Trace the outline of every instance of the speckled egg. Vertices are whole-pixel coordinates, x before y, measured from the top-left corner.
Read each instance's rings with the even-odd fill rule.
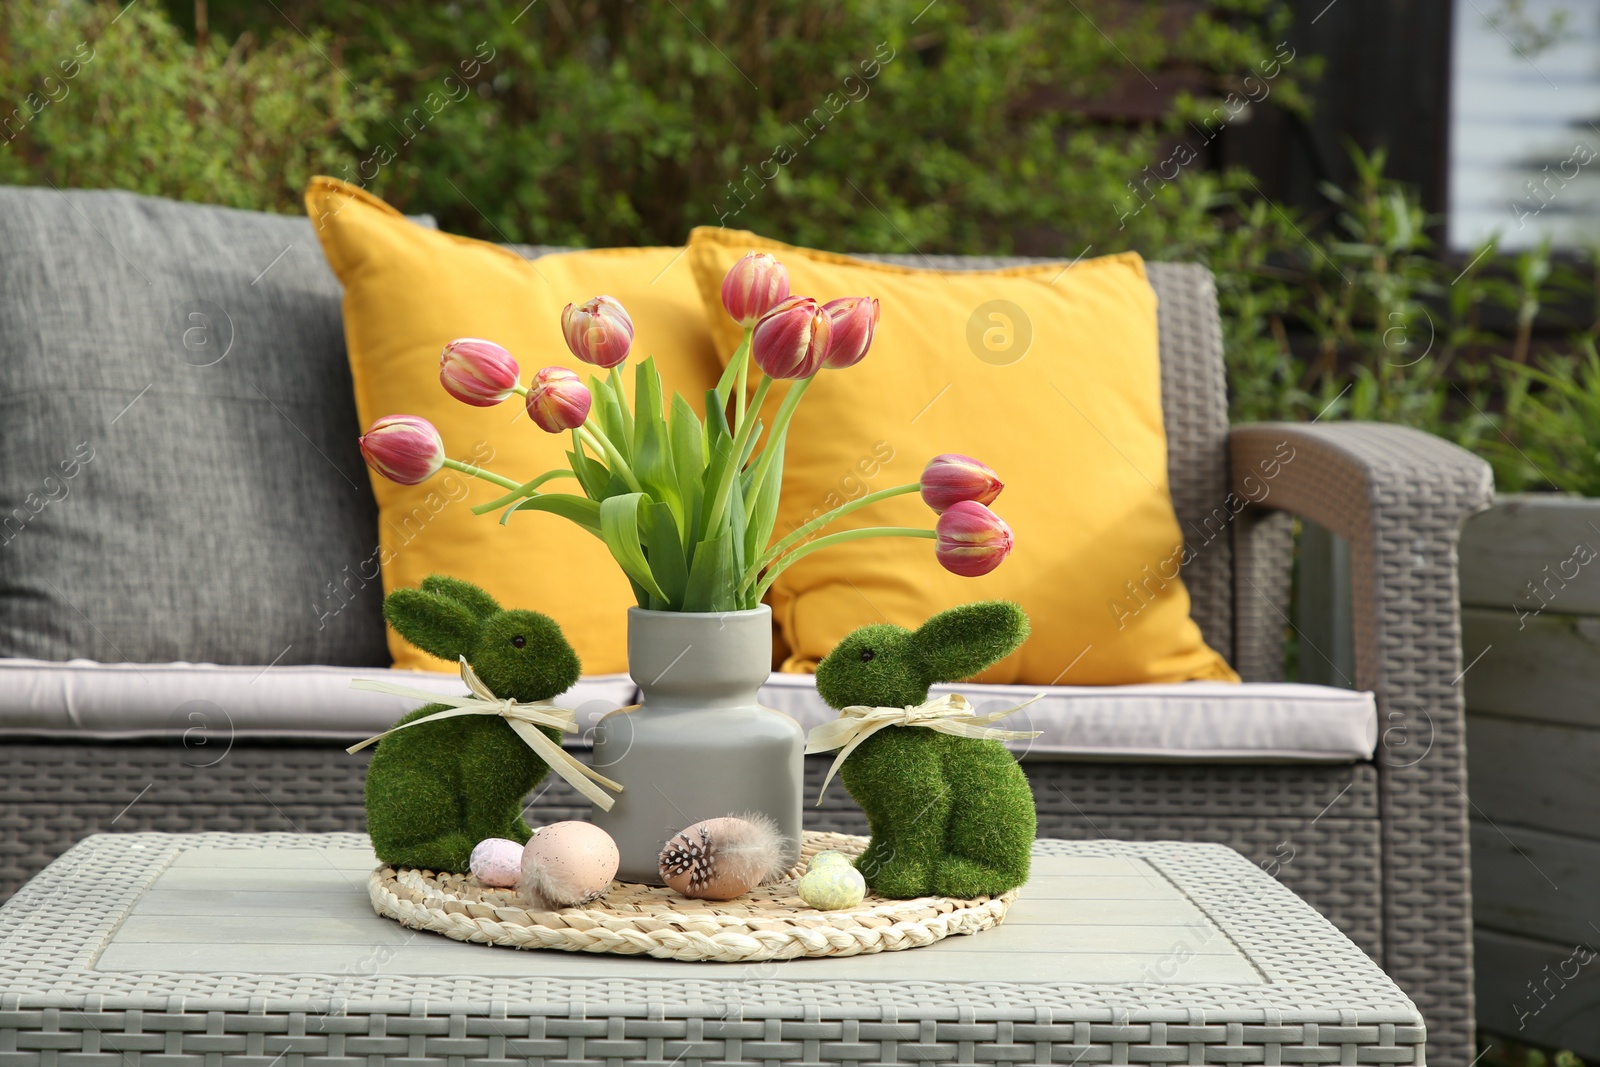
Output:
[[[814,855],[809,862],[807,868],[808,872],[828,865],[844,865],[849,866],[851,862],[850,858],[843,853],[836,850],[825,850]]]
[[[659,871],[666,886],[689,898],[723,901],[733,899],[780,875],[785,871],[785,840],[770,817],[752,814],[708,819],[688,827],[668,841],[659,856]]]
[[[847,864],[828,863],[813,868],[798,881],[797,891],[802,901],[814,908],[825,911],[851,907],[861,903],[865,897],[866,889],[864,878],[856,868]]]
[[[605,831],[590,823],[566,820],[537,829],[522,851],[521,878],[518,884],[520,896],[526,904],[547,909],[557,909],[585,904],[601,897],[609,889],[619,867],[620,855],[614,840]]]
[[[516,886],[520,876],[524,847],[516,841],[499,838],[489,838],[481,841],[475,846],[471,854],[469,864],[472,875],[485,887],[510,888]]]

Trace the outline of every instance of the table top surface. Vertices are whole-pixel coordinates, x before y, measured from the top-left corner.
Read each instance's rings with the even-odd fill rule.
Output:
[[[180,997],[187,1010],[388,1011],[421,999],[459,1004],[466,1012],[571,1010],[574,1003],[656,1005],[663,1011],[719,1014],[735,1003],[740,1011],[884,1017],[1078,1017],[1095,1019],[1417,1025],[1419,1013],[1381,970],[1309,906],[1230,848],[1174,843],[1037,841],[1032,875],[1001,927],[917,949],[852,957],[747,963],[698,963],[474,945],[407,928],[372,912],[366,885],[377,859],[358,834],[140,834],[94,835],[57,860],[0,909],[0,1011],[9,1007],[164,1004]]]

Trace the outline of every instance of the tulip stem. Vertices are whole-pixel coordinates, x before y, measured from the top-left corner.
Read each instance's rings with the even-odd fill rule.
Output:
[[[576,476],[570,469],[558,468],[547,472],[519,486],[513,491],[493,501],[471,508],[473,514],[480,515],[506,507],[522,498],[534,495],[538,488],[549,481],[559,478],[575,478]]]
[[[745,418],[746,396],[749,364],[747,340],[740,348],[735,357],[738,364],[738,370],[734,389],[735,403],[735,411],[734,426],[739,427]],[[751,413],[759,409],[759,405],[755,405]]]
[[[644,492],[630,467],[620,453],[592,418],[576,430],[579,439],[611,461],[613,471],[619,475],[633,492]]]
[[[705,530],[707,536],[713,535],[720,527],[734,480],[739,474],[740,459],[758,421],[752,416],[762,408],[773,381],[771,377],[763,374],[752,401],[750,418],[736,428],[731,455],[720,480],[709,512]]]
[[[851,512],[880,501],[920,490],[920,481],[877,491],[848,502],[804,524],[773,546],[751,567],[745,580],[741,584],[741,588],[749,583],[761,569],[780,556],[791,546],[816,530]]]
[[[519,484],[506,477],[487,471],[481,468],[446,457],[442,462],[443,466],[499,485],[506,489],[515,490],[519,488]]]
[[[519,382],[513,385],[512,390],[518,395],[525,398],[529,395],[530,390]]]
[[[912,537],[936,539],[936,530],[911,527],[869,527],[839,532],[819,538],[794,550],[771,565],[757,587],[754,598],[754,603],[760,603],[775,580],[782,572],[805,556],[831,546],[856,540],[880,537]]]

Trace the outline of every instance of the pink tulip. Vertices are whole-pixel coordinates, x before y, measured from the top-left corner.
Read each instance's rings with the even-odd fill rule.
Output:
[[[1004,484],[992,469],[974,458],[958,454],[941,454],[931,459],[925,468],[920,479],[922,500],[937,513],[942,513],[960,501],[972,501],[982,505],[991,504],[1004,488]]]
[[[786,268],[768,253],[751,252],[740,259],[728,272],[723,281],[721,291],[723,304],[730,316],[742,326],[748,328],[775,306],[789,296],[790,284]]]
[[[367,464],[385,478],[403,485],[414,485],[425,481],[440,470],[445,460],[444,444],[436,428],[423,418],[407,415],[392,415],[377,419],[359,439],[360,449]]]
[[[567,305],[562,314],[562,328],[567,345],[577,359],[604,369],[620,365],[628,356],[634,335],[634,325],[620,302],[610,296],[599,296],[582,305]]]
[[[440,363],[440,380],[445,390],[456,399],[471,406],[487,407],[499,404],[512,394],[519,381],[520,369],[517,362],[506,349],[490,341],[463,337],[444,346]]]
[[[559,366],[542,368],[535,374],[526,398],[526,409],[531,420],[541,429],[550,433],[559,433],[577,428],[585,422],[591,409],[592,397],[590,392],[573,371]]]
[[[829,315],[812,297],[790,296],[772,308],[755,324],[750,351],[757,366],[773,379],[806,379],[818,372],[828,351],[832,327]]]
[[[859,363],[870,348],[880,313],[879,300],[871,297],[844,297],[829,302],[823,306],[830,318],[832,327],[828,351],[822,364],[829,369],[844,369]]]
[[[985,506],[972,500],[963,500],[953,504],[943,512],[936,525],[936,559],[947,570],[963,577],[978,577],[993,571],[1014,548],[1014,536],[1007,524]]]

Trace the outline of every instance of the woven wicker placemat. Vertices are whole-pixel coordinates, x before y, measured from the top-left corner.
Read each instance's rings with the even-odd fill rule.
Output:
[[[615,881],[605,897],[587,906],[556,911],[527,910],[518,904],[515,890],[484,888],[472,876],[380,867],[369,878],[370,897],[376,912],[409,927],[437,932],[458,940],[525,948],[647,956],[686,961],[742,962],[805,957],[838,957],[922,947],[951,935],[977,932],[1000,923],[1017,892],[963,901],[939,897],[891,900],[870,895],[856,907],[825,912],[808,907],[795,893],[795,883],[811,856],[830,848],[854,857],[866,846],[867,837],[807,831],[804,836],[801,861],[788,876],[726,903],[688,899],[666,888]]]

